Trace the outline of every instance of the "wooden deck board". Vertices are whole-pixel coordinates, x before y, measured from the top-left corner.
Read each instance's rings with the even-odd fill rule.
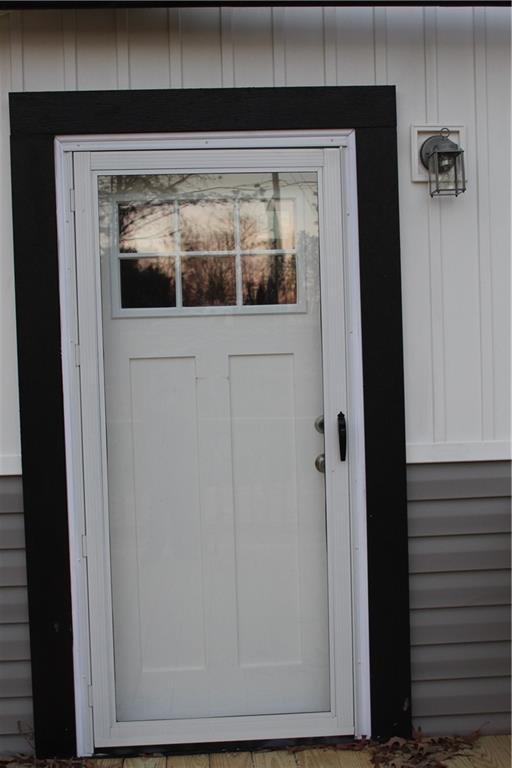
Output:
[[[510,735],[503,735],[501,736],[485,736],[480,738],[477,743],[474,757],[472,757],[475,768],[510,768],[511,764],[511,739]]]
[[[166,768],[166,757],[159,757],[146,756],[142,757],[125,758],[123,768]]]
[[[457,756],[446,761],[449,768],[511,768],[511,737],[507,735],[481,737],[476,743],[472,751],[464,755]],[[338,750],[322,748],[300,751],[294,754],[298,768],[372,768],[371,756],[369,750]]]
[[[373,765],[371,761],[370,752],[367,750],[340,750],[338,753],[338,761],[341,768],[373,768]]]
[[[471,755],[462,755],[451,758],[443,761],[448,768],[477,768],[475,761],[475,757],[476,747]]]
[[[295,751],[289,750],[205,754],[163,757],[159,756],[147,756],[128,758],[90,758],[83,761],[85,768],[373,768],[370,750],[350,750],[319,747]],[[471,751],[446,760],[447,768],[511,768],[511,739],[510,735],[480,737]],[[26,764],[21,760],[13,759],[8,766],[25,768]],[[43,760],[39,768],[45,768]]]
[[[247,752],[242,753],[219,753],[210,755],[210,768],[253,768],[251,753]]]
[[[475,744],[473,750],[463,755],[457,756],[446,761],[448,768],[510,768],[511,764],[510,736],[505,735],[503,736],[485,736],[480,738]]]
[[[268,752],[257,752],[252,754],[254,768],[297,768],[297,764],[293,755],[293,754],[287,751],[270,751]]]
[[[210,764],[210,760],[208,754],[200,754],[202,755],[178,756],[167,757],[166,768],[209,768]]]
[[[295,753],[296,761],[299,768],[342,768],[342,763],[340,759],[342,753],[334,749],[320,748],[301,751]]]
[[[87,768],[124,768],[123,763],[123,758],[104,758],[98,759],[92,758],[85,761]]]

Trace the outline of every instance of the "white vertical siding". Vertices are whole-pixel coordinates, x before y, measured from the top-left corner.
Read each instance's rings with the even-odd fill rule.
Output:
[[[336,37],[335,41],[337,85],[375,85],[375,80],[374,23],[373,24],[374,11],[370,8],[337,8],[335,12],[336,24]]]
[[[461,200],[449,199],[440,212],[440,224],[442,236],[441,269],[443,292],[442,310],[443,320],[441,331],[444,339],[444,401],[445,418],[443,438],[449,442],[457,440],[464,442],[474,439],[475,434],[481,433],[482,417],[482,348],[479,330],[480,310],[478,259],[477,198],[477,186],[473,182]],[[469,178],[476,179],[476,153],[474,123],[475,105],[473,77],[468,78],[466,73],[474,73],[472,9],[465,9],[455,15],[452,9],[438,9],[437,42],[438,95],[440,120],[454,120],[450,115],[457,115],[459,122],[467,126],[466,145],[467,173]],[[465,382],[459,381],[459,374],[465,371]],[[474,418],[467,418],[473,412]]]
[[[20,14],[16,19],[16,33],[21,35],[23,76],[23,90],[34,91],[47,89],[49,78],[54,84],[55,90],[64,90],[64,76],[62,42],[62,15],[57,11],[35,11],[34,14]]]
[[[274,85],[274,58],[273,35],[273,10],[266,8],[247,8],[238,10],[234,14],[232,9],[224,9],[230,14],[230,43],[232,50],[232,62],[235,87],[253,87]]]
[[[115,89],[119,87],[126,87],[127,63],[124,53],[124,30],[121,21],[122,15],[116,16],[116,11],[109,9],[102,9],[91,13],[86,10],[76,11],[76,46],[77,68],[77,88],[82,90]]]
[[[397,88],[399,171],[402,254],[407,438],[409,461],[450,461],[506,458],[508,454],[510,381],[509,258],[510,13],[508,9],[388,8],[119,9],[14,12],[0,17],[0,155],[3,171],[0,182],[0,289],[1,293],[0,338],[2,369],[0,380],[0,473],[19,471],[19,454],[9,182],[7,92],[25,90],[395,84]],[[430,201],[425,186],[410,181],[410,125],[427,122],[465,125],[468,190],[461,198]]]
[[[0,422],[0,474],[12,474],[21,472],[18,409],[18,386],[17,371],[13,260],[12,255],[12,231],[9,138],[8,91],[16,85],[19,89],[23,86],[19,71],[14,76],[13,65],[21,61],[21,49],[20,38],[13,33],[8,16],[0,17],[0,225]]]
[[[387,73],[389,84],[400,83],[397,93],[397,108],[400,116],[397,127],[398,153],[402,160],[399,164],[400,216],[400,231],[402,255],[402,295],[404,322],[404,346],[408,360],[405,369],[407,431],[409,443],[432,443],[436,438],[434,431],[434,413],[435,385],[433,378],[432,339],[436,318],[433,307],[436,297],[431,294],[430,255],[432,243],[429,228],[429,212],[433,206],[427,204],[425,184],[411,184],[410,164],[406,159],[410,150],[410,124],[434,121],[426,112],[426,103],[430,85],[430,78],[427,67],[429,54],[428,29],[428,11],[420,9],[395,9],[392,25],[388,13],[388,45],[389,49]]]
[[[320,86],[325,85],[325,60],[323,11],[319,8],[305,8],[299,15],[294,8],[285,8],[283,12],[283,22],[279,30],[283,39],[285,67],[285,86]]]
[[[220,9],[216,8],[202,9],[199,15],[195,9],[185,9],[180,12],[181,53],[182,61],[182,84],[183,88],[206,87],[222,87],[222,42]]]
[[[167,88],[171,87],[170,72],[169,39],[169,21],[166,9],[154,9],[153,13],[149,14],[143,9],[133,9],[129,15],[126,11],[121,12],[126,16],[125,29],[126,42],[125,47],[126,63],[125,67],[128,79],[127,87],[138,89],[159,88]]]
[[[493,402],[493,434],[497,440],[510,440],[510,321],[508,310],[504,323],[501,307],[510,307],[510,194],[498,193],[498,181],[511,166],[510,119],[510,24],[486,10],[487,23],[484,30],[485,46],[483,54],[478,55],[483,71],[477,83],[483,92],[480,103],[486,112],[486,119],[481,123],[480,139],[487,147],[486,185],[481,192],[482,205],[486,206],[488,221],[487,239],[484,246],[485,250],[488,287],[492,297],[491,305],[486,304],[485,309],[491,318],[489,332],[492,340]],[[496,258],[504,244],[509,246],[504,251],[504,258]]]

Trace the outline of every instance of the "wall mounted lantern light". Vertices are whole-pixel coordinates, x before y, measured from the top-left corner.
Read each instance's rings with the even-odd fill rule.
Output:
[[[450,132],[448,128],[443,128],[439,134],[430,137],[423,142],[420,149],[420,158],[423,165],[427,169],[429,180],[429,189],[431,197],[444,196],[457,196],[466,190],[466,183],[464,163],[464,150],[457,144],[448,138]]]

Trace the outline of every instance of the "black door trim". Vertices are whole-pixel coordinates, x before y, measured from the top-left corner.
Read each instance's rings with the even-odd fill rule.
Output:
[[[410,734],[410,669],[402,332],[395,87],[362,87],[334,87],[19,93],[10,95],[12,181],[20,402],[35,735],[38,758],[76,754],[69,554],[60,338],[58,263],[54,153],[54,136],[65,135],[206,131],[356,129],[363,354],[369,577],[371,700],[373,737]]]
[[[24,10],[39,9],[79,9],[102,8],[136,8],[141,7],[148,8],[225,7],[258,7],[262,6],[271,7],[377,7],[381,6],[402,7],[477,7],[481,6],[502,7],[510,7],[510,0],[0,0],[0,9]]]

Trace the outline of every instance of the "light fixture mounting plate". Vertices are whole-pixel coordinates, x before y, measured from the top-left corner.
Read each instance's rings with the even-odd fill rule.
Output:
[[[416,124],[411,126],[411,181],[418,182],[428,183],[428,171],[424,166],[420,158],[420,151],[422,146],[427,139],[440,135],[443,129],[447,128],[450,132],[449,139],[464,149],[466,145],[465,140],[465,126],[458,124],[446,123],[440,124]]]

